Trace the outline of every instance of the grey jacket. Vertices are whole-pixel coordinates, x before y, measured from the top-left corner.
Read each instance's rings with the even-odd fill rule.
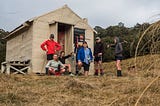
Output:
[[[51,60],[47,63],[46,68],[50,68],[50,67],[54,69],[54,70],[58,70],[58,68],[59,66],[63,68],[65,68],[65,66],[59,61]]]
[[[115,50],[115,56],[124,56],[122,55],[123,49],[122,44],[120,42],[118,37],[114,38],[116,39]]]

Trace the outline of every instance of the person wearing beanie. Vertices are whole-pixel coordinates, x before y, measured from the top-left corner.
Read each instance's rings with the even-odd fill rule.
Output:
[[[94,47],[94,59],[95,67],[95,71],[94,75],[97,76],[98,76],[100,70],[100,75],[103,76],[104,74],[102,63],[102,59],[104,51],[104,46],[102,42],[101,41],[100,37],[96,37],[96,43]]]
[[[122,75],[121,62],[123,58],[123,53],[122,55],[123,49],[122,45],[118,37],[114,37],[114,44],[110,45],[107,46],[110,47],[114,47],[115,49],[115,57],[117,72],[117,77],[121,77]]]
[[[57,51],[61,50],[61,45],[58,43],[54,41],[54,34],[50,34],[50,36],[48,40],[44,41],[41,45],[41,49],[46,52],[47,56],[47,60],[50,61],[48,60],[53,60],[53,56]],[[46,69],[46,74],[48,74],[48,69]]]
[[[121,61],[123,58],[122,51],[123,53],[123,48],[121,43],[120,42],[119,38],[117,37],[114,38],[115,46],[115,57],[117,70],[117,74],[118,78],[119,76],[123,76],[122,75],[121,69],[122,71],[121,66]]]

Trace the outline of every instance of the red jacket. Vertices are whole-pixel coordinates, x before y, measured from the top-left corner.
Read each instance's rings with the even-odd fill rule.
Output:
[[[47,54],[54,54],[56,51],[59,51],[61,49],[61,45],[56,42],[54,40],[52,41],[52,40],[47,40],[41,44],[41,47],[44,51],[47,51],[48,50]],[[45,47],[47,47],[45,48]],[[47,49],[46,48],[47,48]]]

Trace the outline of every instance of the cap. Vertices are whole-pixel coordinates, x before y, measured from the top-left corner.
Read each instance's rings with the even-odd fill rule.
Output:
[[[100,37],[96,37],[96,40],[100,40],[101,38]]]

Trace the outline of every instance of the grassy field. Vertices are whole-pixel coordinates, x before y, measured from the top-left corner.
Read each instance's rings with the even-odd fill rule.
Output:
[[[9,75],[0,74],[0,106],[134,106],[138,99],[141,94],[143,94],[139,101],[138,102],[138,106],[159,106],[160,102],[160,78],[157,78],[149,87],[148,85],[158,76],[159,69],[156,67],[154,67],[158,65],[148,66],[149,62],[145,61],[146,65],[138,64],[136,70],[131,68],[129,73],[127,68],[134,65],[134,59],[130,59],[128,60],[124,60],[122,64],[123,68],[123,77],[119,78],[115,77],[115,72],[114,62],[108,63],[104,63],[105,70],[105,74],[103,77],[99,76],[97,77],[93,76],[85,77],[81,76],[77,77],[61,76],[55,77],[57,76],[48,76],[26,75],[27,76],[19,75]],[[142,63],[143,59],[141,56],[137,63]],[[144,89],[148,86],[145,93],[143,93]]]

